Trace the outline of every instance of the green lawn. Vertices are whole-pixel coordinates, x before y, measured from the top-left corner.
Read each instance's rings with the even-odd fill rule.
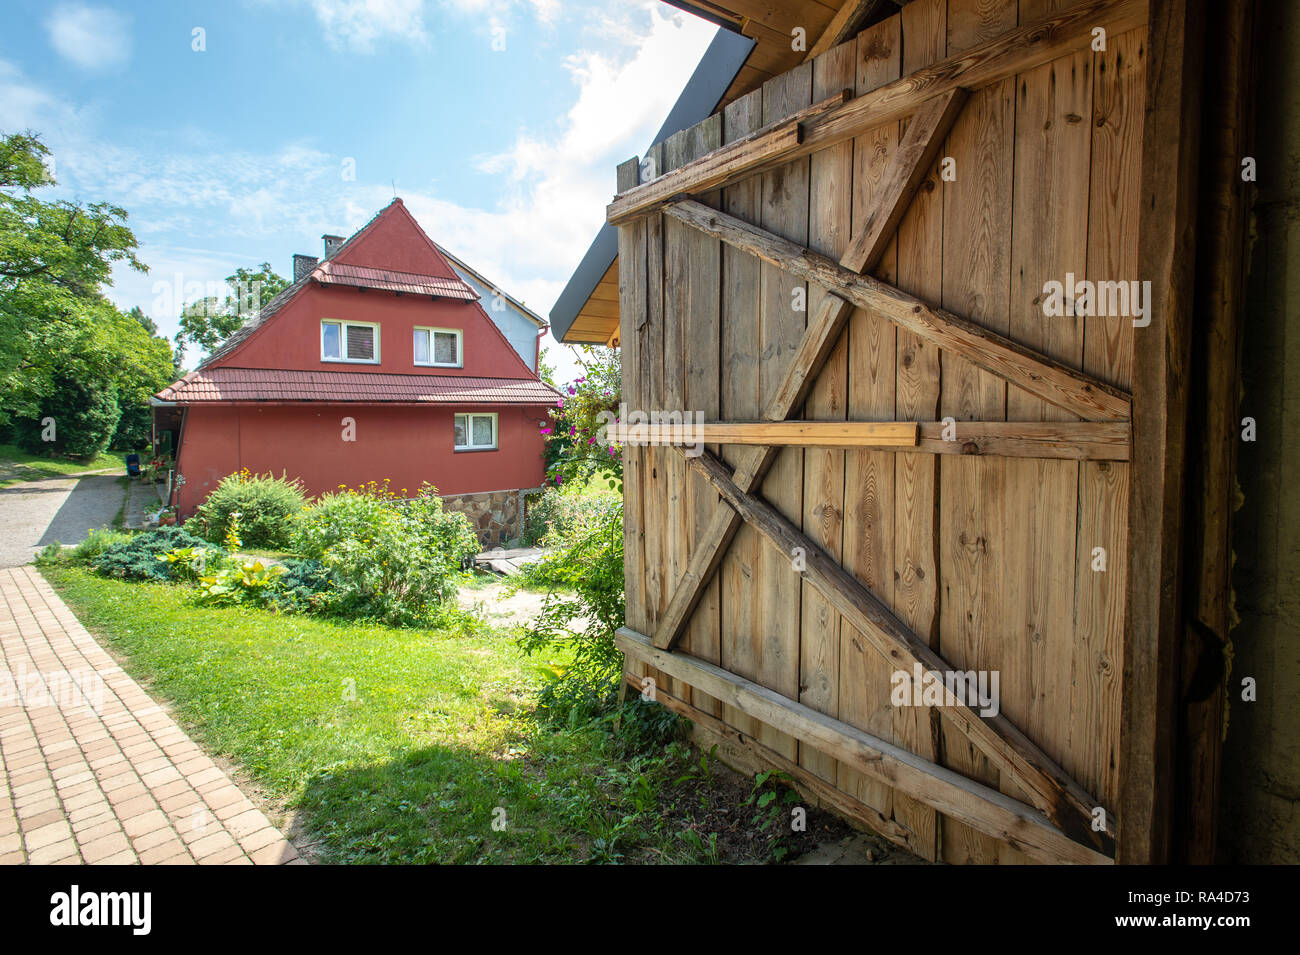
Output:
[[[65,564],[41,570],[87,626],[127,659],[127,669],[158,695],[171,701],[187,729],[210,750],[230,758],[273,798],[300,812],[324,862],[397,862],[759,861],[772,857],[773,839],[758,832],[746,782],[710,780],[685,747],[650,732],[666,723],[658,706],[637,704],[616,735],[607,722],[558,729],[535,720],[531,705],[542,671],[501,632],[460,634],[405,630],[246,609],[200,607],[188,586],[111,581]]]
[[[86,472],[116,468],[125,473],[125,462],[126,452],[105,452],[88,461],[76,461],[30,454],[13,445],[0,444],[0,486],[47,477],[67,476]]]

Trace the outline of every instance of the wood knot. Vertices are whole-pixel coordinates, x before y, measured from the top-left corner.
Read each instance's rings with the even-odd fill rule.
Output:
[[[1076,113],[1071,112],[1071,113],[1066,114],[1066,119],[1069,124],[1079,124],[1082,120],[1082,116]]]

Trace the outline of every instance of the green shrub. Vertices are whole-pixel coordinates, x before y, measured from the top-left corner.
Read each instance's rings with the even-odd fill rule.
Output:
[[[309,612],[318,608],[324,603],[324,596],[333,588],[334,578],[333,572],[319,560],[288,558],[281,562],[286,572],[278,579],[278,586],[269,599],[271,604],[283,612],[300,613]]]
[[[546,597],[541,610],[520,639],[520,645],[529,655],[561,648],[572,649],[572,664],[557,672],[539,695],[539,710],[557,719],[572,720],[576,714],[595,715],[614,703],[623,656],[614,643],[615,632],[625,623],[622,507],[603,512],[580,539],[549,554],[533,566],[532,575],[551,582],[555,587]],[[580,632],[574,628],[580,619],[586,623]]]
[[[219,604],[249,604],[261,606],[271,602],[279,586],[279,578],[285,574],[285,569],[277,563],[259,560],[226,559],[220,562],[212,572],[199,579],[203,601]]]
[[[223,542],[230,529],[233,515],[237,515],[237,534],[244,547],[283,549],[288,546],[293,536],[295,522],[307,503],[301,483],[296,479],[287,479],[283,474],[277,478],[270,474],[256,475],[245,469],[225,478],[196,511],[191,521],[205,538],[214,543]]]
[[[67,555],[70,562],[80,565],[87,565],[101,554],[109,547],[130,540],[133,535],[128,532],[101,528],[91,530],[86,538],[74,547]]]
[[[610,514],[622,507],[618,496],[575,485],[562,488],[552,487],[530,501],[522,541],[522,546],[552,545],[556,546],[574,542],[585,537]]]
[[[172,549],[154,558],[170,565],[170,575],[175,579],[196,580],[207,573],[220,561],[218,548],[210,547],[186,547]]]
[[[175,565],[158,558],[170,551],[186,548],[206,548],[211,556],[222,554],[219,548],[213,548],[204,540],[178,527],[163,527],[156,530],[131,535],[128,539],[107,546],[90,561],[91,567],[101,575],[126,579],[162,581],[175,579]]]
[[[33,563],[39,567],[44,567],[56,564],[61,563],[67,559],[63,548],[60,542],[54,541],[41,550],[33,559]]]
[[[325,495],[304,514],[294,538],[294,550],[304,557],[318,560],[334,574],[333,586],[315,602],[324,611],[371,619],[395,626],[433,625],[441,618],[454,595],[463,560],[478,550],[478,543],[467,517],[444,509],[435,489],[425,484],[414,499],[405,500],[373,481],[359,489],[348,489]]]

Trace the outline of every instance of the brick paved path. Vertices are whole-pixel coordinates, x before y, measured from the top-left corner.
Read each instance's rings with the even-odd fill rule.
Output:
[[[0,864],[158,863],[163,864],[303,864],[293,847],[240,790],[96,642],[33,567],[0,569]]]

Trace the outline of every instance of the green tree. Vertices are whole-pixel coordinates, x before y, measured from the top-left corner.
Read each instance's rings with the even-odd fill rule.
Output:
[[[105,299],[102,289],[110,284],[113,264],[123,262],[136,271],[148,271],[135,255],[136,239],[126,224],[127,212],[109,204],[42,200],[32,193],[54,183],[43,162],[49,152],[34,133],[0,134],[0,423],[13,422],[15,431],[30,435],[44,418],[54,417],[58,442],[39,441],[39,449],[74,455],[111,440],[119,424],[119,407],[132,409],[137,433],[141,406],[147,409],[148,397],[171,380],[174,364],[169,343],[153,334],[146,315],[125,315]]]
[[[126,225],[126,211],[110,204],[41,200],[32,192],[55,183],[43,162],[49,151],[34,133],[0,134],[0,420],[17,412],[38,413],[34,400],[52,394],[56,380],[48,374],[50,354],[67,352],[94,321],[96,309],[86,306],[102,302],[101,288],[109,283],[113,263],[124,262],[137,271],[148,271],[135,255],[136,239]]]
[[[201,351],[210,352],[291,283],[273,271],[269,263],[263,262],[258,269],[240,268],[225,280],[232,290],[222,301],[210,296],[186,305],[182,311],[179,322],[180,329],[175,338],[178,354],[182,353],[187,344],[197,345]]]

